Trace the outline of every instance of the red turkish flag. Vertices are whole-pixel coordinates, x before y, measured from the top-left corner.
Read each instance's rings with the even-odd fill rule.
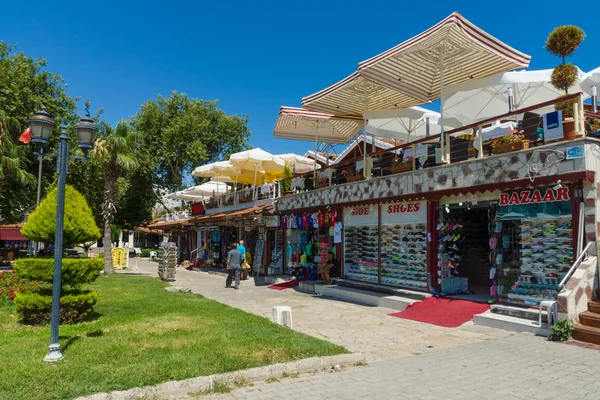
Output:
[[[31,140],[32,138],[31,127],[28,127],[20,136],[18,140],[22,143],[24,144],[28,144]]]

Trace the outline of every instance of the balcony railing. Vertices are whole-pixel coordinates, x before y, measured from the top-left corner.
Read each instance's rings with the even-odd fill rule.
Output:
[[[204,201],[204,205],[206,209],[211,209],[257,202],[265,200],[273,200],[280,196],[280,186],[278,182],[274,182],[276,183],[264,184],[260,186],[244,188],[224,194],[214,196]]]
[[[440,134],[433,135],[388,149],[367,154],[346,162],[332,165],[313,172],[296,175],[289,179],[291,188],[295,192],[308,191],[345,183],[380,177],[466,161],[470,159],[479,159],[502,153],[507,153],[555,142],[578,138],[587,135],[600,134],[600,115],[584,112],[582,92],[525,108],[444,132],[445,149],[440,146]],[[573,120],[566,122],[572,126],[564,131],[572,130],[579,134],[572,137],[564,136],[559,132],[560,138],[543,128],[543,115],[554,110],[554,104],[573,101]],[[524,136],[523,144],[508,146],[492,146],[494,140],[514,129]],[[281,181],[283,188],[288,186]]]

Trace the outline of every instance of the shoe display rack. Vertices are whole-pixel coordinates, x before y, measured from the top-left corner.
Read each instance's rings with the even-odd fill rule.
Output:
[[[573,262],[571,218],[561,218],[559,219],[534,219],[522,220],[520,226],[521,270],[516,282],[508,294],[508,300],[513,303],[520,303],[528,305],[536,305],[543,300],[555,300],[560,290],[558,283],[565,277]]]
[[[438,226],[438,283],[441,285],[443,294],[455,294],[468,293],[468,278],[463,278],[459,277],[461,261],[462,257],[460,244],[464,241],[465,235],[463,221],[445,221]]]
[[[345,265],[347,269],[345,273],[345,278],[349,279],[374,283],[378,283],[378,228],[376,227],[348,227],[344,229],[345,251]]]
[[[409,225],[389,225],[381,227],[381,283],[391,285],[422,289],[427,287],[427,255],[426,228],[425,224],[413,224]]]

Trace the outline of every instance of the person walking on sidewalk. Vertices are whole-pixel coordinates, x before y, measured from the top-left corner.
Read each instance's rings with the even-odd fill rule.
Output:
[[[237,249],[237,243],[234,243],[231,248],[228,254],[227,261],[227,265],[228,275],[226,281],[226,288],[231,288],[231,283],[235,278],[235,290],[239,289],[240,275],[240,269],[242,261],[242,257],[241,253]]]

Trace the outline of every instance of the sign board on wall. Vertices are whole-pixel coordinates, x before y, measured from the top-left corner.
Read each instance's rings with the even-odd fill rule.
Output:
[[[348,227],[353,226],[378,226],[378,205],[367,205],[365,206],[348,207],[344,208],[344,226]]]
[[[427,214],[426,203],[424,202],[400,202],[396,203],[391,203],[382,205],[382,216],[381,221],[382,225],[406,224],[415,223],[426,223]]]
[[[582,146],[576,146],[569,148],[567,151],[566,159],[569,160],[573,159],[584,158],[584,147]]]
[[[557,218],[571,216],[571,201],[568,187],[538,187],[533,189],[527,189],[504,192],[500,194],[500,219],[504,220],[515,219],[538,218]]]
[[[265,222],[265,226],[270,228],[275,227],[279,227],[280,223],[279,217],[275,216],[268,216],[264,218]]]
[[[552,112],[548,113],[543,116],[544,140],[546,142],[561,139],[564,137],[562,121],[562,110]]]

